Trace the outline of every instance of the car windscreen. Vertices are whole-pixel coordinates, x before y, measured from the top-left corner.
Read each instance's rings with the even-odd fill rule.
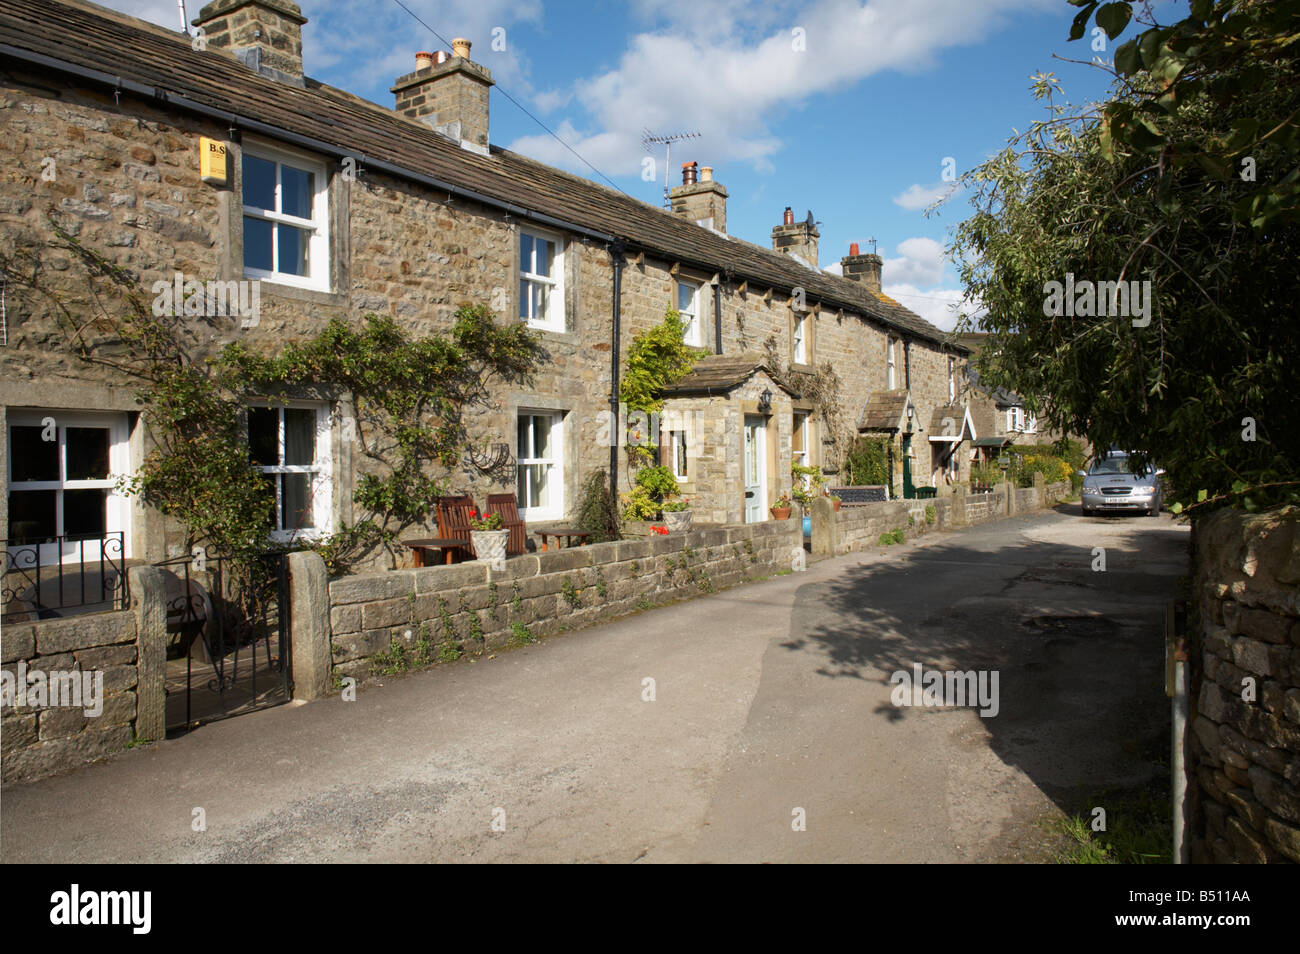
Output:
[[[1130,469],[1130,457],[1116,456],[1094,462],[1090,471],[1090,475],[1105,475],[1118,474],[1129,475],[1135,472]],[[1151,473],[1150,469],[1138,472],[1139,475],[1146,475]]]

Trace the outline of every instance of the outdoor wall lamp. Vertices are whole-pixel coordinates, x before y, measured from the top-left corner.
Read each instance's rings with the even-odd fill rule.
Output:
[[[765,414],[770,412],[772,393],[769,389],[764,389],[759,399],[758,406],[759,411]]]

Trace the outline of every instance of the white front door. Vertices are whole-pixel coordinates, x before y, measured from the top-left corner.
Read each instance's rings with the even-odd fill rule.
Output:
[[[757,416],[745,416],[743,440],[744,446],[744,521],[748,524],[765,520],[766,500],[764,474],[764,437],[765,423],[764,418]]]

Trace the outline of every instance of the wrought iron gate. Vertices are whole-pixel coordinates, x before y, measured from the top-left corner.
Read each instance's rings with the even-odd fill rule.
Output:
[[[168,733],[183,732],[207,722],[284,703],[291,698],[291,606],[287,553],[265,553],[250,563],[235,564],[230,558],[196,551],[195,555],[154,564],[167,574],[167,628],[169,634],[166,677]]]

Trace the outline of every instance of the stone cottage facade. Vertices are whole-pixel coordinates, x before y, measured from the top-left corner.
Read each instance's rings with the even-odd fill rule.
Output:
[[[312,336],[334,317],[356,323],[367,313],[389,314],[417,335],[446,329],[461,304],[487,304],[502,322],[524,321],[539,332],[548,356],[528,388],[503,389],[492,412],[475,418],[473,441],[508,445],[515,482],[494,485],[468,465],[447,476],[453,489],[474,494],[513,489],[530,527],[571,519],[584,477],[599,468],[630,487],[616,392],[629,343],[676,307],[688,321],[687,340],[709,354],[671,395],[659,425],[661,456],[700,506],[699,522],[763,520],[773,499],[790,489],[793,458],[835,471],[843,448],[881,394],[904,410],[888,431],[914,457],[913,483],[930,485],[954,440],[931,441],[963,377],[968,350],[880,292],[880,257],[851,250],[841,278],[819,268],[816,227],[785,216],[765,248],[726,234],[726,188],[689,163],[668,212],[489,144],[491,75],[459,40],[452,51],[415,54],[415,70],[393,80],[394,108],[386,109],[302,75],[302,10],[290,0],[214,0],[195,17],[202,41],[76,0],[0,0],[0,39],[7,61],[0,91],[0,239],[7,254],[45,247],[53,236],[48,217],[143,283],[226,282],[245,310],[195,319],[191,344],[196,361],[234,340],[260,352]],[[47,302],[10,292],[0,353],[0,414],[4,428],[0,529],[6,540],[118,535],[127,559],[153,562],[184,552],[184,534],[114,485],[146,455],[150,436],[130,382],[109,365],[70,357]],[[261,464],[280,489],[276,526],[280,535],[323,535],[352,519],[359,455],[348,421],[348,393],[304,391],[288,404],[248,409],[249,435],[274,450]],[[81,293],[66,253],[49,253],[47,276],[76,302]],[[59,560],[86,556],[94,542],[62,549]],[[969,455],[960,453],[948,480],[962,478]]]

